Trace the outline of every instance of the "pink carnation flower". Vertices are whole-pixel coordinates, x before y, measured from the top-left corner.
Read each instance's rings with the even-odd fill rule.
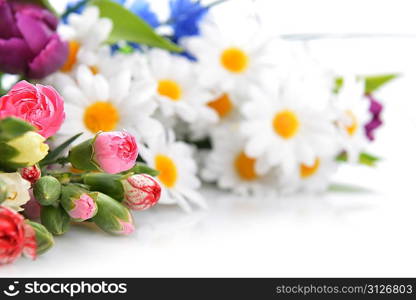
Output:
[[[64,102],[62,98],[55,89],[49,86],[45,86],[38,84],[36,86],[31,84],[26,81],[20,81],[10,90],[8,94],[0,98],[0,119],[12,116],[17,117],[26,121],[34,126],[38,129],[38,133],[47,138],[55,134],[60,128],[65,118],[64,107]]]
[[[94,146],[94,160],[104,172],[112,174],[119,173],[131,169],[135,164],[138,154],[138,147],[135,139],[132,135],[125,131],[118,131],[114,132],[105,132],[99,133],[95,139]]]

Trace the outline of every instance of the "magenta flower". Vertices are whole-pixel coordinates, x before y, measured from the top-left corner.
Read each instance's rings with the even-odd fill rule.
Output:
[[[31,78],[37,79],[42,78],[58,70],[65,62],[68,55],[68,46],[66,42],[62,41],[56,31],[58,23],[57,18],[47,10],[37,5],[15,1],[0,0],[0,71],[7,73],[20,74],[24,74]]]
[[[64,107],[64,102],[61,96],[57,93],[55,89],[49,86],[44,86],[39,84],[35,86],[25,81],[21,81],[12,87],[8,94],[0,98],[0,119],[13,116],[28,122],[37,128],[39,134],[46,138],[48,138],[56,133],[60,128],[65,118]],[[0,55],[0,62],[1,60],[1,53]]]
[[[377,128],[378,129],[383,123],[381,117],[381,116],[383,109],[383,105],[378,101],[370,94],[369,94],[365,96],[367,97],[367,98],[370,102],[370,106],[369,110],[372,116],[372,118],[365,126],[366,135],[368,139],[372,141],[376,138],[374,134]]]

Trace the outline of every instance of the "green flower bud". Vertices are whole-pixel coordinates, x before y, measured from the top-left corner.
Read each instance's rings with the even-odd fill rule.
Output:
[[[40,255],[44,253],[50,249],[54,244],[54,239],[51,233],[41,224],[27,220],[26,219],[26,223],[31,226],[34,230],[36,235],[36,245],[37,243],[36,254]]]
[[[124,176],[119,174],[95,173],[90,173],[83,175],[83,182],[90,187],[91,190],[96,191],[103,193],[120,202],[124,199],[124,190],[123,185],[121,181]]]
[[[99,227],[103,230],[109,233],[116,234],[127,235],[133,232],[134,230],[133,220],[129,210],[119,202],[108,196],[99,192],[96,200],[98,207],[98,212],[92,220]]]
[[[90,219],[96,215],[97,211],[96,199],[98,195],[97,191],[92,193],[83,188],[78,185],[70,184],[62,187],[62,191],[61,204],[68,214],[74,221],[81,222]]]
[[[52,206],[43,206],[41,212],[41,223],[54,235],[61,235],[65,233],[69,229],[70,221],[70,217],[61,206],[56,207]]]
[[[43,206],[55,205],[57,204],[61,194],[61,183],[55,178],[51,176],[44,176],[39,179],[34,185],[33,191],[35,197],[39,202]]]

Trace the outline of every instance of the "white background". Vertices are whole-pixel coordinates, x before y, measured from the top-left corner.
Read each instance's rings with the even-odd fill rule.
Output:
[[[386,109],[384,117],[386,126],[379,132],[377,142],[371,147],[373,152],[383,157],[383,161],[374,169],[362,167],[343,167],[336,176],[334,182],[351,184],[361,187],[361,191],[350,193],[333,192],[323,196],[299,195],[295,197],[272,199],[243,199],[207,186],[203,191],[210,205],[210,210],[186,214],[176,208],[158,207],[149,211],[134,214],[138,230],[130,237],[113,237],[96,230],[77,225],[64,236],[56,238],[56,247],[33,262],[22,259],[15,264],[0,267],[0,276],[109,276],[376,276],[416,276],[415,244],[416,218],[415,174],[416,170],[416,90],[416,38],[402,36],[416,34],[416,23],[414,1],[355,1],[293,0],[289,1],[261,0],[254,7],[266,24],[281,34],[319,33],[394,34],[403,35],[398,37],[341,40],[335,39],[312,41],[308,45],[324,64],[330,65],[339,72],[352,71],[363,74],[386,72],[402,73],[401,77],[382,89],[377,95],[384,102]],[[232,0],[215,10],[225,18],[231,17],[235,9],[253,8],[250,1]],[[151,1],[155,7],[163,7],[164,1]],[[62,6],[63,0],[51,1]]]

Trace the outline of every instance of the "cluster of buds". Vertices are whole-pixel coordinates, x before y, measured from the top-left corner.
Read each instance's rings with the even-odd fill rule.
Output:
[[[33,196],[41,206],[40,218],[43,225],[54,235],[62,235],[69,229],[71,222],[82,222],[86,221],[94,223],[100,228],[108,233],[125,235],[134,232],[133,218],[129,210],[143,210],[154,206],[159,200],[161,193],[161,188],[158,182],[146,172],[155,175],[155,171],[141,164],[136,164],[138,153],[138,148],[134,137],[124,131],[119,132],[98,132],[95,137],[75,146],[69,151],[68,162],[81,173],[54,173],[36,179],[33,184]],[[26,170],[21,173],[32,173]]]

